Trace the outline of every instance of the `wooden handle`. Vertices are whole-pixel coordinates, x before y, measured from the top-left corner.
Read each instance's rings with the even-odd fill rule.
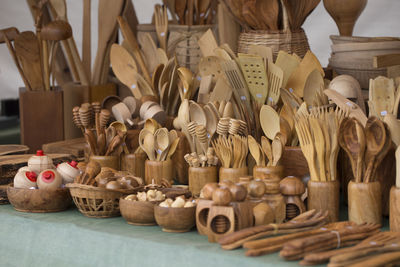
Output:
[[[82,61],[86,75],[89,81],[91,78],[91,0],[84,0],[83,3],[83,13],[82,46]]]

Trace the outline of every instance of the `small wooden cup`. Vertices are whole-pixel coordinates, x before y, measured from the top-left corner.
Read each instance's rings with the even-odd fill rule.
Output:
[[[146,160],[145,163],[145,184],[150,184],[154,181],[155,184],[161,184],[161,181],[163,178],[167,180],[171,183],[173,183],[174,174],[172,161],[171,160],[161,161],[156,161]]]
[[[311,181],[311,179],[308,183],[308,197],[307,201],[308,205],[308,210],[315,209],[321,211],[329,211],[328,217],[330,222],[335,222],[339,220],[339,196],[340,184],[338,180],[332,181],[323,182]]]
[[[400,200],[400,189],[395,186],[393,186],[390,191],[390,210],[389,219],[390,227],[390,231],[400,232],[400,207],[398,204]]]
[[[279,183],[280,181],[284,176],[284,167],[282,166],[255,166],[253,169],[253,175],[254,179],[271,180]]]
[[[221,182],[225,180],[229,180],[235,183],[238,183],[240,178],[240,177],[247,176],[248,174],[248,169],[247,167],[237,168],[225,168],[221,167],[219,171],[219,181]]]
[[[357,183],[350,181],[348,185],[348,208],[349,220],[358,224],[365,223],[372,223],[381,224],[382,214],[381,189],[381,186],[379,181],[368,183]]]
[[[99,163],[101,167],[108,167],[116,170],[120,170],[120,161],[118,156],[102,156],[92,155],[94,156],[90,156],[89,161],[94,161]]]
[[[130,172],[133,175],[137,177],[144,178],[145,176],[145,163],[147,156],[145,153],[137,153],[135,154],[128,154],[122,157],[121,158],[121,170]]]
[[[192,193],[195,197],[196,196],[200,195],[200,192],[204,185],[208,183],[215,183],[218,181],[217,174],[217,170],[216,166],[210,166],[208,167],[190,167],[188,172],[189,180],[189,189]]]

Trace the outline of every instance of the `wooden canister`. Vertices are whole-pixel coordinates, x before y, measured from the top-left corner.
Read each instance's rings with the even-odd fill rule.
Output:
[[[216,183],[218,180],[217,174],[217,170],[216,166],[210,166],[208,167],[189,167],[188,175],[189,179],[189,189],[192,193],[195,197],[196,196],[200,195],[200,192],[204,185],[208,183]]]
[[[156,184],[161,184],[161,180],[164,179],[168,180],[172,185],[173,181],[174,175],[172,160],[160,161],[156,161],[146,160],[145,163],[145,184],[150,184],[154,182]]]
[[[121,157],[121,170],[130,172],[133,175],[137,177],[144,178],[145,176],[145,162],[148,156],[144,153],[136,153],[134,154],[128,154]]]
[[[329,222],[335,222],[339,220],[339,196],[340,184],[338,180],[333,181],[321,182],[317,181],[313,181],[309,180],[308,183],[308,210],[314,209],[322,211],[329,211]]]
[[[237,168],[225,168],[221,167],[219,171],[219,182],[221,182],[225,180],[229,180],[235,183],[237,183],[240,181],[240,177],[247,176],[248,174],[248,169],[247,167]]]
[[[253,170],[253,175],[254,179],[260,179],[265,180],[265,179],[278,182],[279,184],[280,180],[284,177],[284,167],[282,166],[255,166]]]
[[[365,223],[374,223],[381,224],[382,214],[381,189],[381,186],[379,181],[368,183],[357,183],[350,181],[348,185],[348,208],[349,220],[358,224]]]
[[[107,167],[112,168],[116,170],[120,170],[120,166],[119,157],[117,156],[102,156],[92,155],[94,156],[90,156],[89,160],[91,161],[95,161],[99,163],[101,167]]]
[[[390,231],[400,232],[400,204],[399,206],[400,198],[400,189],[395,186],[393,186],[390,191],[390,210],[389,219],[390,227]]]

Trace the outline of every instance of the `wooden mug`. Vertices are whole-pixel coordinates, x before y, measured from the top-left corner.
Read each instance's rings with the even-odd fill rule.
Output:
[[[121,157],[121,170],[130,172],[133,175],[144,179],[145,175],[145,161],[147,157],[148,156],[144,153],[137,153],[133,154],[128,154]]]
[[[394,185],[391,189],[390,194],[390,210],[389,219],[390,227],[390,231],[400,232],[400,207],[398,204],[400,200],[400,188],[395,187]]]
[[[172,160],[160,161],[156,161],[146,160],[145,163],[145,184],[150,184],[154,182],[156,184],[161,184],[161,180],[164,179],[168,180],[172,185],[173,181],[174,175]]]
[[[240,177],[247,176],[248,174],[248,169],[247,167],[237,168],[225,168],[221,167],[219,171],[219,181],[221,182],[225,180],[229,180],[235,183],[238,183],[240,178]]]
[[[208,183],[215,183],[218,181],[217,174],[217,170],[216,166],[210,166],[208,167],[189,167],[188,173],[189,181],[189,189],[192,193],[195,197],[196,196],[200,195],[200,192],[204,185]]]
[[[381,189],[381,184],[377,181],[369,183],[357,183],[351,180],[348,185],[348,208],[349,220],[358,224],[365,223],[372,223],[381,224],[382,214]]]
[[[94,161],[99,163],[101,167],[108,167],[116,170],[120,170],[120,162],[119,157],[114,155],[112,156],[104,156],[92,155],[94,156],[90,156],[89,161]]]
[[[309,180],[308,183],[308,196],[307,200],[308,206],[308,210],[314,209],[322,211],[329,211],[328,217],[330,222],[335,222],[339,220],[339,196],[340,184],[338,180],[332,181],[323,182],[317,181],[313,181]]]

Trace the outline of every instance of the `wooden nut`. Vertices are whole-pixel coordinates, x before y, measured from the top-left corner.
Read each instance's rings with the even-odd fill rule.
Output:
[[[280,189],[282,194],[287,195],[302,195],[305,191],[305,187],[303,182],[298,178],[293,176],[289,176],[285,178],[280,182]]]
[[[222,188],[218,188],[213,191],[212,198],[214,204],[220,206],[227,206],[232,201],[232,197],[231,192],[227,187],[220,187]]]
[[[247,195],[247,191],[245,187],[241,185],[237,184],[235,184],[231,186],[230,185],[229,189],[231,193],[233,200],[234,201],[241,202],[245,200]]]
[[[207,183],[203,188],[202,190],[202,194],[204,199],[211,200],[213,195],[214,190],[218,188],[219,187],[217,183]]]
[[[261,180],[257,179],[259,180],[253,180],[249,183],[248,187],[249,195],[256,198],[260,198],[261,196],[265,194],[266,188],[265,183]]]

